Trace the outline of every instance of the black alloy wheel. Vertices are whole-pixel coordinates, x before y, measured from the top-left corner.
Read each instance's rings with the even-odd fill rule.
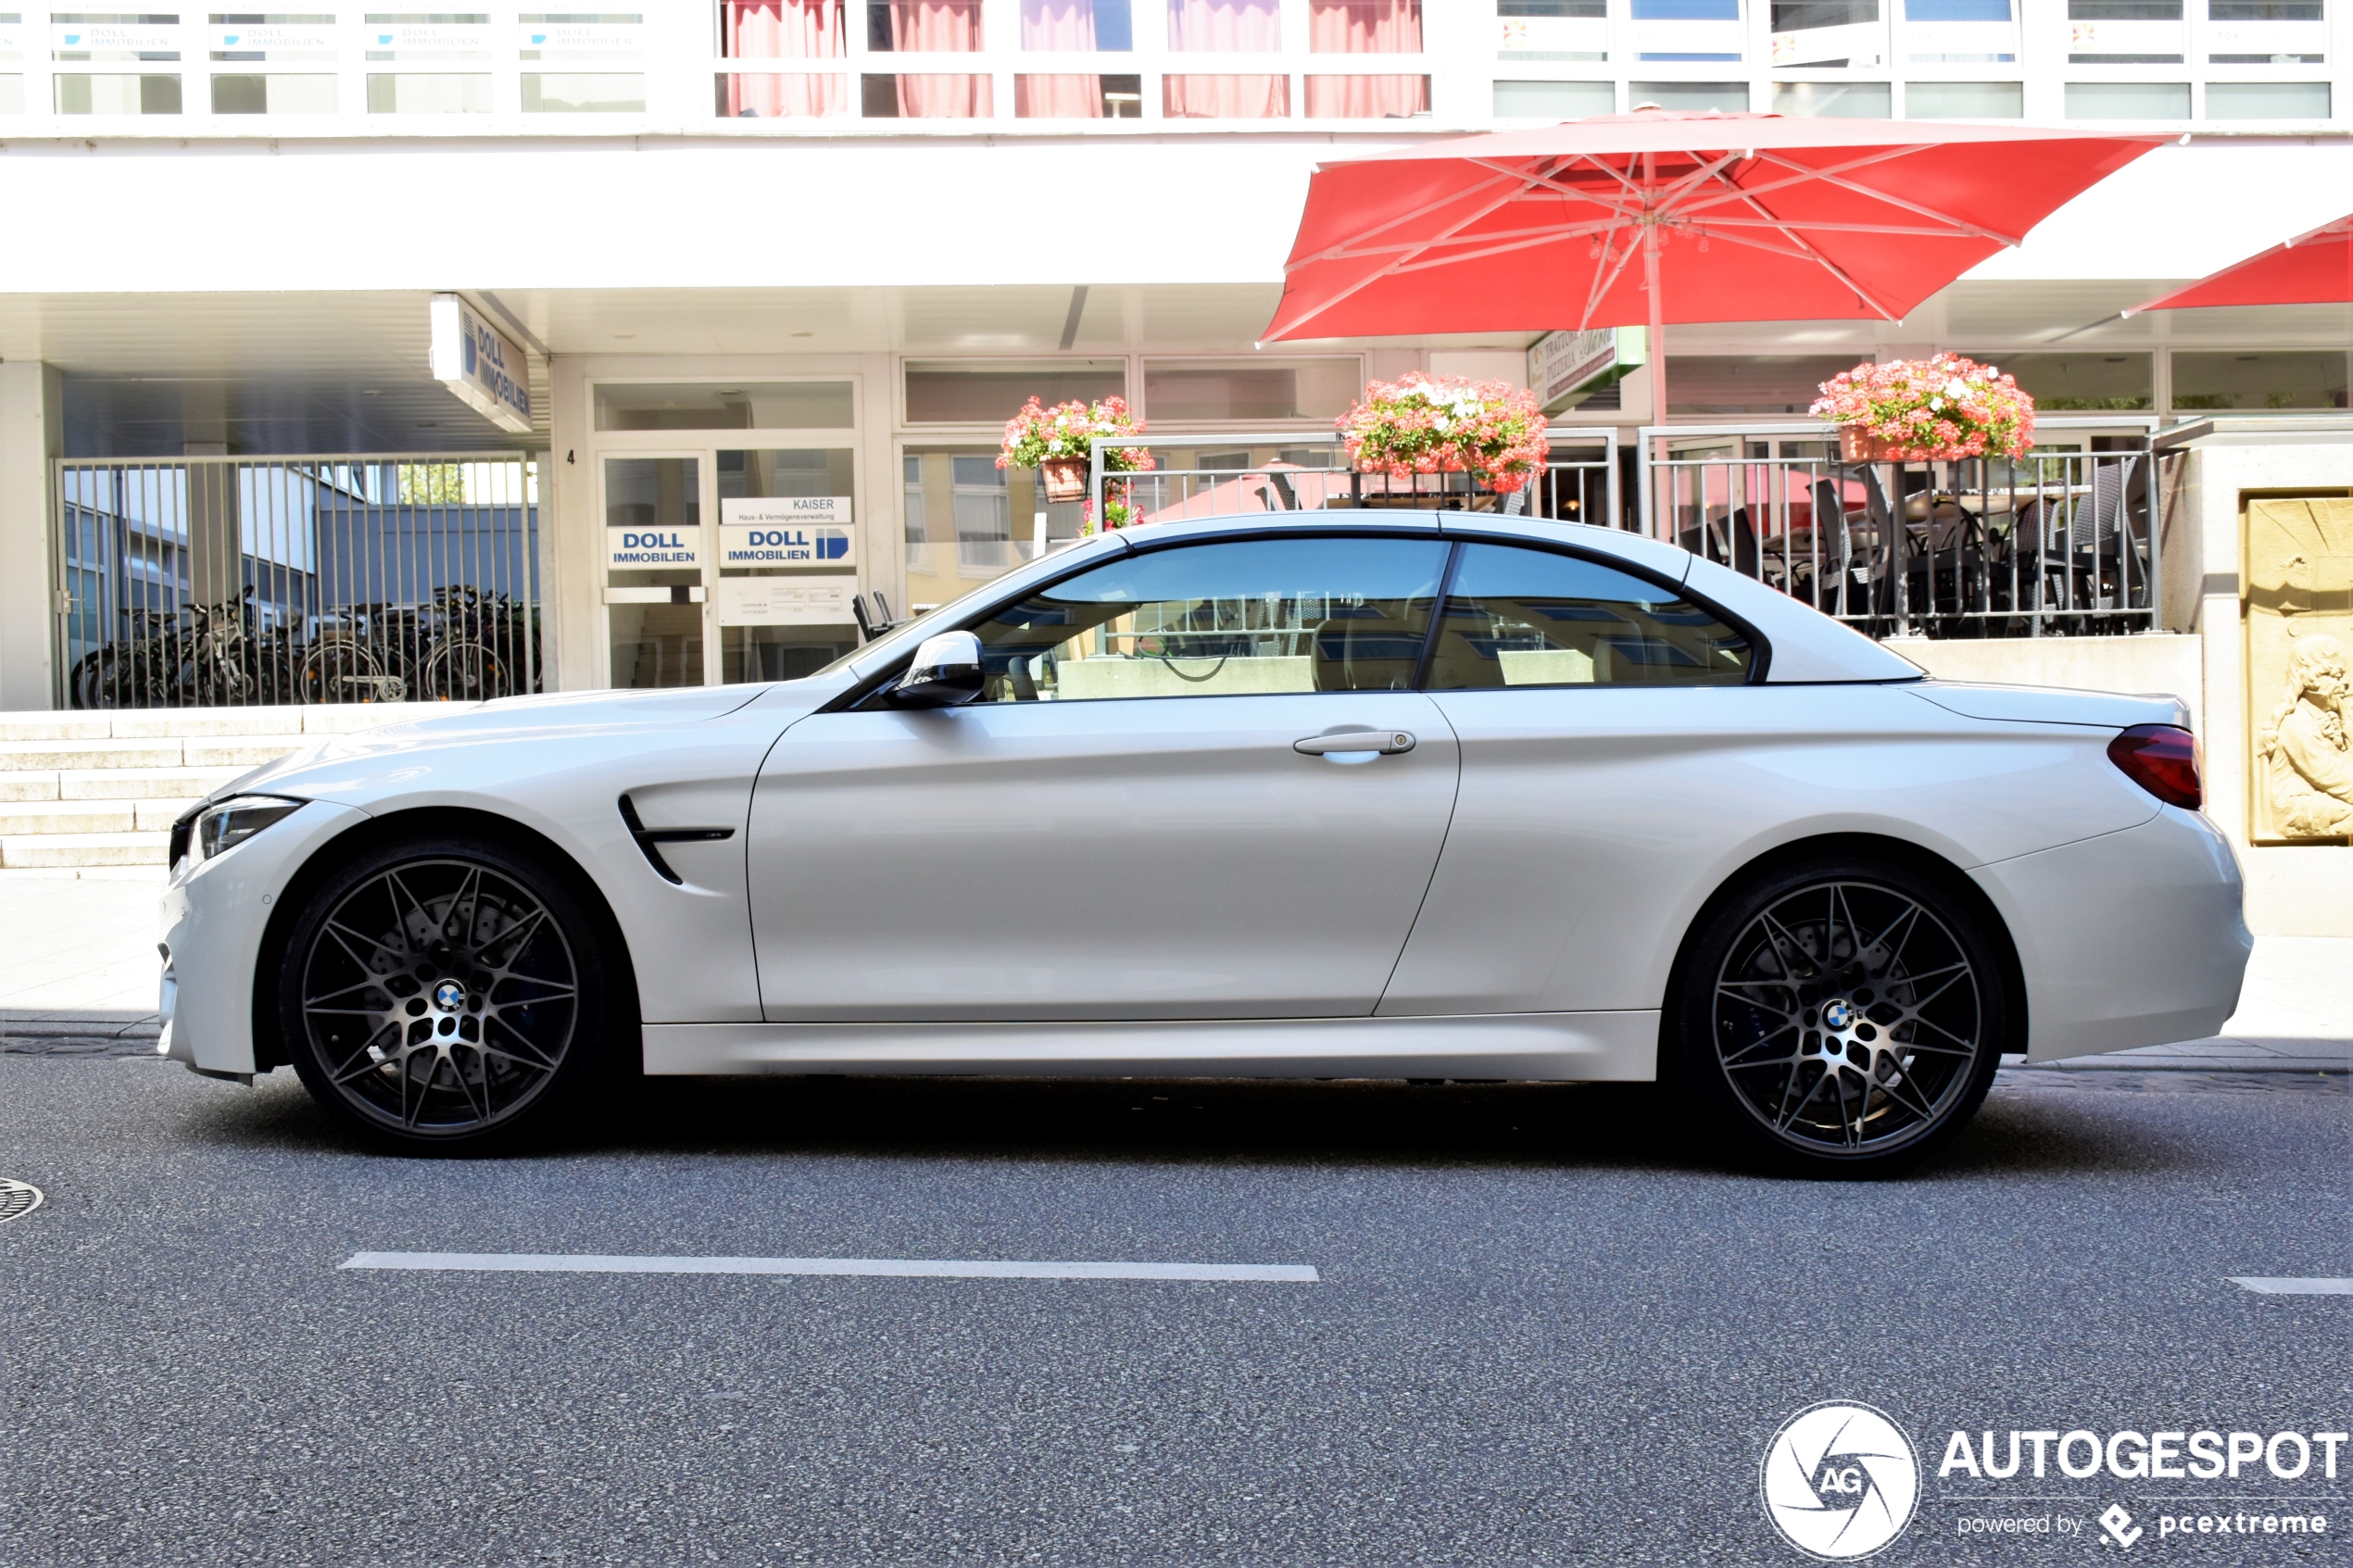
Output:
[[[2007,969],[1974,903],[1938,877],[1899,865],[1838,859],[1785,867],[1743,888],[1709,914],[1682,956],[1666,1032],[1670,1073],[1693,1105],[1749,1152],[1779,1167],[1813,1174],[1879,1175],[1909,1166],[1953,1137],[1981,1106],[2014,1027]]]
[[[333,1114],[379,1138],[410,1148],[485,1148],[577,1122],[621,1056],[615,1020],[635,1017],[611,942],[564,877],[511,849],[484,840],[450,838],[384,847],[358,856],[311,894],[293,922],[279,981],[281,1028],[288,1054],[310,1094]]]

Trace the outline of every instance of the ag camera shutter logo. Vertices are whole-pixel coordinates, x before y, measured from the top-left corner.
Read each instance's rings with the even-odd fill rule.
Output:
[[[1761,1467],[1760,1486],[1767,1517],[1785,1541],[1806,1555],[1824,1561],[1852,1561],[1873,1555],[1896,1540],[1909,1524],[1919,1496],[1919,1465],[1912,1444],[1887,1415],[1868,1404],[1828,1400],[1802,1411],[1782,1424],[1767,1447]]]

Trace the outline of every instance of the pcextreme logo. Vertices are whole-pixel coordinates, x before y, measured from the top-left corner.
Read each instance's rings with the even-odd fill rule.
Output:
[[[1786,1421],[1768,1443],[1762,1461],[1760,1486],[1766,1515],[1783,1538],[1799,1550],[1823,1561],[1850,1561],[1869,1557],[1897,1540],[1912,1519],[1920,1488],[1919,1466],[1912,1443],[1886,1414],[1869,1405],[1828,1400],[1807,1408]]]

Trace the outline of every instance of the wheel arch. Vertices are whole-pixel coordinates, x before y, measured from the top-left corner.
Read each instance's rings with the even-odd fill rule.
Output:
[[[2022,964],[2009,923],[1981,885],[1950,859],[1916,843],[1885,834],[1838,832],[1800,838],[1762,852],[1728,874],[1694,912],[1680,939],[1660,1009],[1659,1060],[1662,1077],[1668,1063],[1688,969],[1697,938],[1724,905],[1753,882],[1786,866],[1819,858],[1846,857],[1892,862],[1935,880],[1978,920],[1997,958],[2009,1000],[2004,1054],[2024,1052],[2029,1035],[2029,997]]]
[[[628,938],[603,891],[573,856],[547,835],[514,819],[473,808],[439,806],[417,808],[365,818],[317,847],[285,885],[266,924],[249,1002],[256,1073],[291,1063],[281,1035],[277,998],[283,960],[291,943],[291,923],[321,882],[345,859],[379,846],[442,834],[471,834],[494,838],[535,859],[562,880],[598,922],[623,969],[619,989],[635,1013],[639,990]]]

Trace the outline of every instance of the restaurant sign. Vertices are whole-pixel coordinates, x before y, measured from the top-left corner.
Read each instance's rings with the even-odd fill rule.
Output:
[[[1553,332],[1538,341],[1529,351],[1529,382],[1543,409],[1554,412],[1617,382],[1646,360],[1646,330],[1637,327]]]

